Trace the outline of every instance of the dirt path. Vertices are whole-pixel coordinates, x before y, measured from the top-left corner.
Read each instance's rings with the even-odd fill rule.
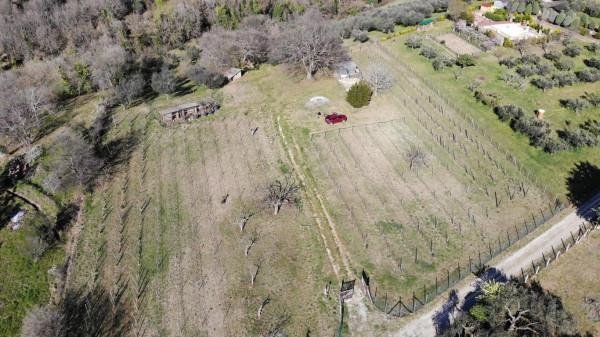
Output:
[[[313,194],[317,199],[322,212],[323,212],[329,225],[337,250],[341,257],[347,276],[352,276],[352,272],[348,259],[348,254],[345,250],[338,236],[335,225],[324,204],[323,197],[319,194],[317,190],[308,186],[300,167],[297,163],[293,152],[283,131],[279,115],[277,118],[277,127],[283,142],[287,149],[287,153],[291,162],[301,181],[301,184]],[[323,232],[324,230],[321,221],[315,211],[314,218],[318,226],[320,235],[322,239],[326,249],[329,261],[338,279],[340,278],[340,266],[335,261],[330,248],[328,246],[326,238]],[[296,151],[300,152],[298,146],[292,138]]]
[[[554,246],[562,244],[561,240],[571,236],[571,232],[576,232],[581,224],[585,222],[584,216],[588,214],[592,208],[600,204],[600,193],[592,198],[578,209],[573,211],[543,233],[515,252],[507,256],[492,266],[503,272],[508,276],[518,276],[523,268],[529,267],[532,261],[541,257],[541,252],[550,250]],[[391,336],[398,337],[426,337],[435,336],[436,332],[432,317],[437,316],[444,303],[442,298],[433,307],[430,311],[423,313]],[[462,303],[466,295],[475,290],[477,282],[482,281],[479,279],[470,284],[456,290],[458,297]]]

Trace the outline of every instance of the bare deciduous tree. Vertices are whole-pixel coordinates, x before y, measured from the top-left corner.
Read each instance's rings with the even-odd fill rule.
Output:
[[[129,56],[125,49],[119,45],[110,38],[106,36],[98,40],[95,50],[94,55],[91,60],[91,71],[94,84],[101,89],[106,89],[114,87],[117,83],[119,79],[123,74],[125,67],[129,61]]]
[[[331,23],[325,19],[317,9],[311,8],[284,28],[280,35],[274,37],[275,44],[272,48],[273,57],[277,61],[303,67],[307,80],[312,80],[317,72],[322,69],[331,67],[340,62],[347,60],[348,56],[342,44],[342,40],[339,34]]]
[[[141,74],[135,74],[135,75],[122,79],[116,87],[113,92],[114,104],[122,104],[126,108],[130,107],[136,100],[138,98],[143,95],[146,86],[146,82]]]
[[[254,285],[255,282],[262,265],[263,261],[259,258],[257,262],[254,264],[253,269],[251,272],[251,285]]]
[[[177,80],[174,74],[171,70],[166,67],[163,67],[160,72],[152,74],[151,81],[151,86],[154,91],[159,94],[172,94],[176,89]]]
[[[61,337],[66,336],[66,333],[64,323],[64,316],[59,308],[53,308],[46,306],[48,307],[40,307],[34,308],[28,311],[23,321],[21,332],[21,337]]]
[[[258,310],[257,314],[257,318],[260,319],[264,310],[265,306],[269,304],[271,300],[270,296],[267,296],[261,303]]]
[[[409,169],[412,170],[425,165],[427,160],[427,157],[425,153],[422,149],[414,145],[410,147],[410,148],[405,154],[405,158],[407,162],[409,165]]]
[[[249,236],[247,242],[248,240],[248,242],[245,249],[245,256],[248,256],[251,249],[258,240],[258,233],[255,229]]]
[[[299,193],[300,187],[292,177],[287,175],[282,179],[278,179],[271,183],[267,187],[267,200],[274,209],[274,214],[277,215],[284,204],[288,203],[293,205],[299,203]]]
[[[270,24],[266,17],[262,16],[253,16],[245,19],[237,30],[228,30],[218,27],[214,28],[209,32],[204,34],[201,39],[202,55],[202,61],[208,66],[215,69],[224,70],[230,67],[236,67],[244,69],[252,69],[257,65],[266,61],[268,57],[269,49]]]
[[[388,68],[382,63],[377,63],[370,64],[365,70],[364,73],[364,79],[370,84],[373,89],[374,95],[377,95],[379,91],[391,88],[394,82],[394,79]]]
[[[85,186],[91,183],[98,174],[98,172],[102,167],[102,160],[96,156],[93,145],[88,142],[80,135],[74,132],[68,130],[60,135],[54,148],[59,153],[50,164],[51,171],[49,175],[54,176],[58,182],[59,186],[63,188],[70,186],[78,185]]]
[[[239,217],[239,223],[238,221],[239,227],[241,232],[243,232],[245,227],[247,223],[250,219],[255,213],[253,210],[247,209],[244,208],[241,213]]]

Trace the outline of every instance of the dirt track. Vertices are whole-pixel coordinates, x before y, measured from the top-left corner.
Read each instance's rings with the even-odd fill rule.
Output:
[[[600,194],[599,193],[578,209],[573,211],[549,229],[520,249],[519,249],[492,266],[509,276],[518,275],[522,268],[527,268],[531,263],[531,261],[540,257],[542,251],[547,251],[553,246],[557,246],[561,244],[561,240],[570,236],[572,232],[576,232],[581,224],[585,222],[584,216],[589,213],[592,208],[600,203]],[[435,336],[436,333],[433,318],[437,315],[444,304],[443,300],[438,302],[431,310],[416,318],[407,325],[392,335],[396,337],[424,337]],[[466,295],[473,291],[477,283],[482,280],[479,279],[474,282],[457,290],[457,295],[461,302],[464,301]]]

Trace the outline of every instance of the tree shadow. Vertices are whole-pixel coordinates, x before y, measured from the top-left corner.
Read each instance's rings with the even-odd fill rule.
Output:
[[[439,334],[450,326],[454,317],[454,314],[460,301],[456,290],[452,289],[447,300],[438,311],[435,312],[432,318],[437,334]]]
[[[438,335],[450,327],[456,315],[460,315],[469,311],[472,306],[476,304],[477,299],[482,293],[481,287],[485,283],[493,280],[497,282],[504,283],[508,282],[509,278],[500,270],[492,267],[486,269],[475,282],[475,289],[467,293],[461,304],[461,300],[455,290],[451,291],[448,299],[442,306],[433,316],[432,320]]]
[[[577,163],[570,171],[566,181],[567,188],[568,192],[567,196],[570,202],[578,208],[578,214],[583,215],[587,215],[589,208],[594,205],[585,205],[589,198],[595,195],[600,189],[600,168],[592,164],[588,161]]]
[[[89,291],[68,289],[61,304],[64,313],[65,323],[65,336],[72,336],[101,337],[126,337],[130,330],[130,318],[129,311],[124,299],[124,292],[126,285],[120,287],[116,294],[112,294],[102,287],[98,285]]]

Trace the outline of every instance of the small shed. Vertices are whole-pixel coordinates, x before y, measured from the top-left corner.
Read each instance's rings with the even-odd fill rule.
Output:
[[[192,120],[205,116],[213,114],[219,109],[219,105],[212,101],[208,101],[199,103],[195,102],[183,104],[169,109],[167,109],[161,112],[161,118],[162,122],[166,124],[170,124]]]
[[[243,69],[231,67],[233,68],[228,69],[223,75],[227,78],[229,82],[232,82],[237,80],[242,77],[242,70]]]
[[[494,8],[494,4],[492,3],[484,3],[480,5],[480,10],[482,14],[485,13],[492,11]]]
[[[339,79],[354,78],[359,77],[360,73],[360,71],[358,67],[355,62],[350,61],[346,61],[348,62],[343,62],[336,65],[335,70],[336,75]]]
[[[342,280],[342,284],[340,290],[340,300],[343,301],[349,298],[352,298],[354,292],[355,280],[347,281]]]
[[[431,18],[427,18],[429,19],[425,19],[417,23],[417,30],[422,31],[422,30],[426,30],[432,27],[433,25],[433,19]]]

